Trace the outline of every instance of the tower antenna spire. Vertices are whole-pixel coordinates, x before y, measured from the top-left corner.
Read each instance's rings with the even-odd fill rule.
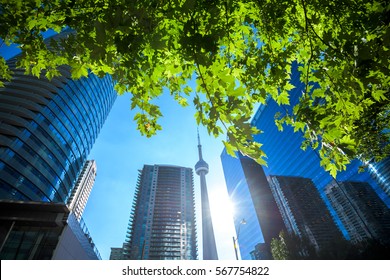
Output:
[[[200,140],[199,131],[199,127],[197,127],[197,131],[198,143],[198,148],[199,160],[203,160],[202,152],[202,148]]]

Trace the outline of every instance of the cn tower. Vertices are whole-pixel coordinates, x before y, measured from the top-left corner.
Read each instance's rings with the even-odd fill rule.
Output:
[[[199,161],[196,163],[195,168],[196,173],[200,176],[201,192],[202,219],[202,229],[203,251],[203,260],[218,260],[218,255],[217,253],[211,215],[207,190],[206,179],[205,177],[209,170],[208,164],[203,160],[202,153],[202,147],[200,143],[199,130],[198,133],[198,145]]]

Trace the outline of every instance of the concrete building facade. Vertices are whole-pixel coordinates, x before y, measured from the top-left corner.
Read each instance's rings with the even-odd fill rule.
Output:
[[[193,177],[192,169],[184,167],[168,165],[144,165],[143,169],[139,171],[139,175],[126,240],[123,247],[124,259],[135,259],[142,260],[146,259],[155,260],[192,260],[197,259],[197,251],[194,194]]]

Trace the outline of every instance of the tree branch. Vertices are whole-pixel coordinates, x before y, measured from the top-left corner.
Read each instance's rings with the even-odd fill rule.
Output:
[[[309,73],[310,67],[311,62],[314,54],[312,41],[309,32],[309,27],[308,29],[309,24],[309,20],[308,20],[306,7],[305,2],[305,0],[301,0],[304,11],[305,19],[305,30],[310,44],[311,54],[309,59],[308,62],[306,74],[305,91],[305,95],[307,94],[308,88]]]
[[[200,77],[202,81],[203,87],[206,93],[206,96],[210,102],[212,107],[216,108],[211,97],[211,95],[208,89],[202,72],[200,68],[198,61],[197,55],[194,49],[193,53],[196,66]],[[221,120],[219,116],[217,116],[217,118],[222,124],[226,130],[227,132],[228,130],[228,129],[225,123]]]

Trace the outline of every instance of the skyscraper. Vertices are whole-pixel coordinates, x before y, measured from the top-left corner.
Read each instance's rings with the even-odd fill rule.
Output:
[[[342,239],[342,235],[333,220],[330,213],[311,179],[299,177],[281,176],[268,176],[271,190],[274,196],[286,227],[289,233],[292,233],[302,238],[307,238],[316,249],[324,249],[331,244],[333,240],[338,240]]]
[[[113,247],[112,246],[110,255],[109,259],[112,260],[123,260],[124,257],[123,252],[123,247]]]
[[[228,192],[231,199],[235,206],[235,211],[234,222],[237,234],[237,241],[242,259],[271,259],[270,246],[272,238],[277,238],[280,232],[285,229],[284,223],[269,186],[267,179],[261,166],[253,160],[237,152],[237,158],[230,157],[224,149],[221,155],[221,159]],[[240,223],[243,219],[247,222],[244,224]]]
[[[295,64],[292,69],[291,82],[295,87],[290,93],[290,101],[291,105],[285,105],[279,106],[273,99],[268,99],[266,103],[261,105],[252,119],[251,124],[264,132],[255,136],[255,140],[263,144],[262,147],[267,156],[267,166],[263,167],[266,176],[272,175],[289,176],[297,176],[311,179],[318,189],[328,205],[329,204],[324,194],[324,188],[333,181],[333,177],[321,167],[318,151],[310,149],[302,150],[301,145],[304,140],[303,136],[301,132],[294,132],[293,128],[289,126],[284,126],[283,131],[279,131],[274,121],[276,113],[280,113],[282,117],[287,112],[291,112],[294,105],[298,102],[302,92],[305,90],[305,85],[300,80],[300,75]],[[358,172],[358,167],[363,164],[359,160],[354,160],[348,166],[346,171],[339,172],[336,179],[339,181],[364,181],[369,183],[390,206],[390,197],[387,197],[377,183],[368,172]]]
[[[191,260],[197,259],[196,231],[195,218],[194,191],[192,169],[183,167],[168,165],[144,165],[143,169],[139,171],[138,181],[135,193],[133,207],[128,228],[127,238],[123,247],[124,259],[176,260],[182,260],[186,259]]]
[[[377,181],[379,186],[383,189],[386,194],[390,197],[390,156],[387,157],[387,158],[380,162],[374,163],[376,162],[372,162],[368,164],[368,171],[372,176]]]
[[[12,205],[15,213],[7,212],[2,217],[1,232],[8,232],[1,241],[3,246],[0,251],[5,258],[62,259],[100,259],[99,254],[85,225],[80,218],[87,197],[83,194],[83,199],[70,201],[69,199],[89,153],[116,98],[112,80],[109,75],[100,78],[90,73],[87,77],[72,81],[70,68],[66,66],[57,67],[61,75],[49,81],[42,73],[40,78],[24,74],[24,70],[16,67],[16,57],[6,61],[13,72],[13,79],[0,89],[0,205]],[[67,210],[66,202],[79,213],[77,218]],[[52,211],[63,217],[63,222],[56,218],[52,221]],[[64,32],[54,38],[66,38],[68,33]],[[14,217],[18,211],[20,217]],[[78,188],[74,193],[77,198]],[[22,247],[26,252],[19,251]]]
[[[81,172],[78,178],[75,186],[69,199],[67,204],[69,209],[73,212],[78,221],[80,220],[88,200],[91,191],[95,181],[96,173],[96,162],[93,160],[87,160],[83,167]]]
[[[43,77],[39,79],[33,76],[23,74],[23,70],[16,68],[16,59],[10,59],[8,62],[14,74],[12,82],[5,82],[5,87],[0,89],[0,199],[43,201],[54,202],[67,202],[81,170],[104,122],[115,100],[116,96],[110,75],[100,78],[92,74],[87,77],[72,81],[69,67],[62,66],[58,68],[62,76],[54,78],[50,81]]]
[[[351,241],[355,243],[368,239],[374,239],[386,243],[390,243],[390,210],[383,202],[369,184],[365,182],[361,182],[345,181],[347,182],[332,183],[327,186],[325,192],[331,203],[345,227],[349,235]]]
[[[267,166],[258,167],[264,170],[265,176],[269,175],[303,177],[311,179],[334,217],[336,222],[346,237],[348,237],[347,232],[325,195],[324,190],[327,185],[334,181],[333,177],[327,172],[323,168],[320,164],[320,158],[317,151],[310,149],[304,151],[300,148],[301,144],[304,139],[300,132],[295,133],[293,128],[289,126],[284,126],[283,131],[279,131],[275,124],[275,114],[279,112],[283,116],[288,112],[292,112],[292,108],[298,102],[302,92],[305,90],[305,86],[300,80],[300,76],[298,71],[298,67],[295,63],[292,68],[291,79],[291,83],[296,87],[288,93],[290,93],[290,105],[285,105],[279,106],[276,102],[269,98],[266,102],[259,107],[250,124],[265,132],[255,136],[255,140],[262,144],[262,150],[267,154]],[[240,157],[234,158],[228,155],[224,149],[221,156],[226,182],[229,192],[236,195],[232,200],[235,204],[244,205],[244,207],[236,207],[236,216],[235,223],[237,232],[241,216],[250,217],[255,217],[256,212],[254,206],[248,206],[255,203],[258,198],[253,197],[248,186],[243,164]],[[390,206],[390,197],[383,192],[389,172],[387,161],[375,165],[371,172],[375,176],[371,176],[369,172],[358,173],[358,168],[362,163],[355,159],[348,167],[347,170],[338,174],[337,180],[344,181],[363,181],[369,183],[385,203]],[[262,227],[258,226],[254,229],[256,222],[247,222],[247,224],[240,227],[240,236],[238,240],[242,257],[249,259],[250,257],[247,253],[248,249],[242,248],[255,245],[244,240],[250,240],[254,243],[255,238],[244,239],[245,235],[251,236],[251,232],[263,231]],[[256,242],[264,242],[260,235],[256,235]],[[372,177],[377,178],[377,183]],[[257,188],[261,188],[258,184]],[[270,217],[266,219],[274,219]],[[242,242],[239,241],[243,238]]]
[[[217,260],[218,258],[212,221],[208,196],[206,181],[205,175],[209,172],[209,167],[207,163],[203,160],[201,143],[200,142],[199,131],[198,134],[198,149],[199,161],[196,163],[195,168],[196,173],[200,176],[201,192],[202,221],[202,229],[203,251],[203,260]]]

